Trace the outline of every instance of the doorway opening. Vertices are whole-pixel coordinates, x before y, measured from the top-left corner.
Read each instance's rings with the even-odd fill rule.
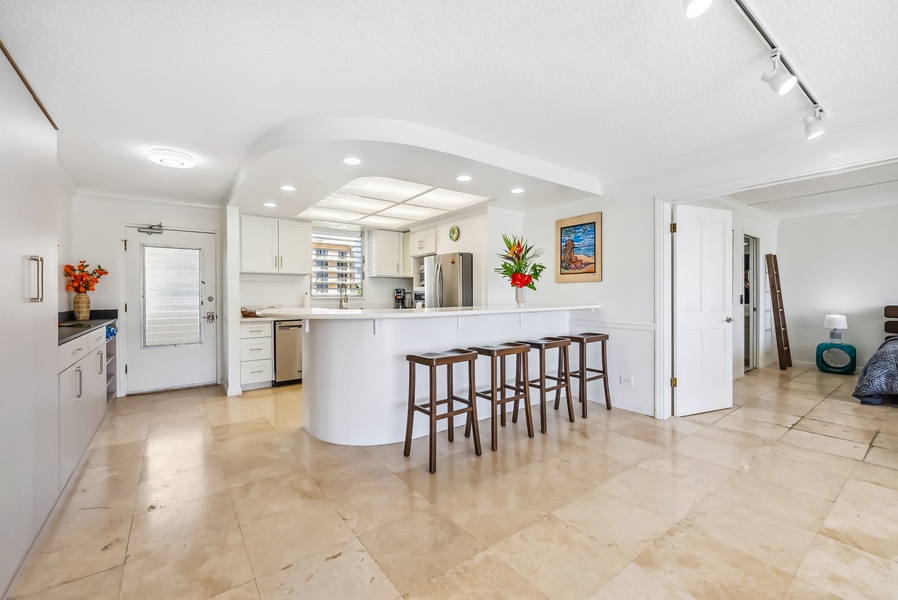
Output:
[[[760,287],[759,272],[759,240],[755,237],[744,234],[743,247],[744,288],[741,298],[743,316],[744,364],[744,369],[746,373],[758,368],[758,333],[759,329],[758,316],[759,291]]]

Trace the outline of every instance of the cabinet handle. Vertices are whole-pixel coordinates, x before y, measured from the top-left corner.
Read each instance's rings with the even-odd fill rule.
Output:
[[[258,347],[260,348],[249,348],[249,350],[250,352],[255,351],[260,351],[264,348]]]
[[[36,268],[35,272],[36,282],[35,291],[36,295],[29,298],[31,302],[44,302],[44,259],[40,256],[30,256],[29,260],[36,263]]]
[[[104,361],[103,352],[98,350],[97,355],[99,360],[98,361],[98,375],[102,375],[103,374],[104,366]]]
[[[278,256],[275,256],[274,259],[274,265],[277,269],[278,265]]]
[[[74,355],[75,355],[83,351],[83,347],[80,347],[76,349],[71,353]]]
[[[251,333],[260,333],[264,331],[265,330],[259,329],[252,329],[248,331]]]
[[[78,375],[78,393],[75,400],[81,400],[83,393],[83,376],[81,367],[76,367],[76,372]]]
[[[279,265],[282,269],[283,265],[283,258],[281,255],[280,260],[280,265]]]
[[[251,369],[250,374],[258,374],[263,372],[263,370],[259,369],[261,370],[252,370]]]

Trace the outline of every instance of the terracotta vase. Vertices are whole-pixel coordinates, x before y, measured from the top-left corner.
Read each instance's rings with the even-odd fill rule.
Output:
[[[516,304],[518,308],[524,308],[527,298],[527,292],[528,288],[524,287],[515,287],[515,298]]]
[[[76,321],[82,321],[89,320],[90,316],[90,300],[89,295],[86,293],[76,293],[73,302],[73,306],[74,316]]]

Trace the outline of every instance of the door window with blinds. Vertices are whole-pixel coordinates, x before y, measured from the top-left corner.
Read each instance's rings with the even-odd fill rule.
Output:
[[[363,293],[362,283],[363,279],[363,263],[361,237],[361,232],[342,232],[323,230],[312,230],[312,270],[311,293],[317,297],[340,297],[341,287],[345,287],[347,295],[351,297],[361,297]]]
[[[142,245],[143,279],[143,347],[152,347],[197,344],[202,343],[201,311],[202,307],[202,253],[201,249],[164,247]]]

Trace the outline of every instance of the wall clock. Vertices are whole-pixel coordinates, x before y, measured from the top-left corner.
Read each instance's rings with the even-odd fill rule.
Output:
[[[449,239],[452,241],[457,241],[459,237],[460,233],[460,230],[458,226],[452,226],[449,230]]]

